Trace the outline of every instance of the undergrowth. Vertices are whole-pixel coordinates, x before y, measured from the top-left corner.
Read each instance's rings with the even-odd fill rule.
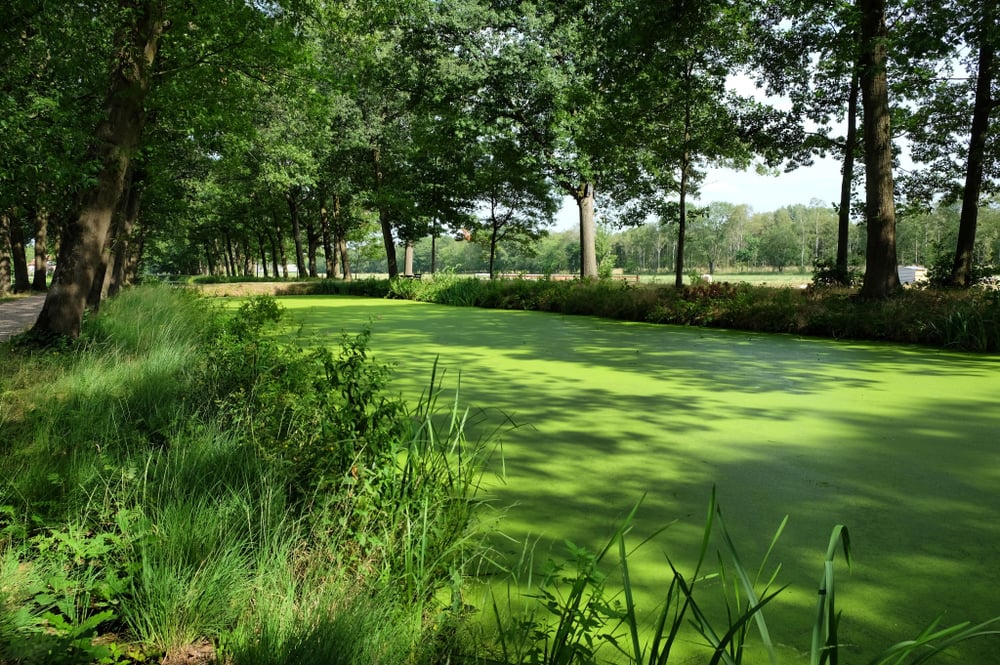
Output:
[[[273,297],[250,299],[233,313],[185,291],[167,287],[142,287],[122,293],[88,321],[76,347],[42,351],[25,347],[0,362],[0,429],[0,663],[110,663],[154,661],[189,648],[206,648],[223,662],[425,663],[454,648],[442,618],[460,607],[464,581],[481,550],[476,512],[482,449],[465,442],[461,412],[439,410],[433,378],[426,402],[410,409],[388,390],[389,371],[367,357],[368,333],[344,338],[332,349],[305,350],[275,336],[282,312]],[[374,630],[375,622],[391,618],[400,630]]]

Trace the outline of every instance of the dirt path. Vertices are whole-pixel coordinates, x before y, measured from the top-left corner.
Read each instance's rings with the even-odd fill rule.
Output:
[[[19,297],[11,300],[0,302],[0,343],[7,341],[10,337],[26,330],[36,321],[45,299],[45,294]]]

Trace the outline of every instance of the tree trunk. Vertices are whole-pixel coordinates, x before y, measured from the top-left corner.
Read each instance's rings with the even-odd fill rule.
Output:
[[[307,221],[306,226],[306,241],[307,255],[308,273],[311,278],[318,278],[317,253],[320,242],[320,236],[316,229],[316,225],[311,221]]]
[[[109,295],[112,283],[115,279],[116,262],[123,263],[127,254],[130,235],[134,227],[138,214],[140,182],[143,174],[137,174],[133,168],[129,168],[124,179],[124,189],[112,217],[112,222],[107,234],[105,243],[86,304],[95,311],[99,308],[101,300]],[[121,284],[116,284],[114,291],[116,292]]]
[[[886,68],[887,57],[886,44],[885,0],[858,0],[861,17],[861,64],[860,81],[863,109],[863,130],[866,177],[866,214],[867,234],[866,269],[861,296],[870,299],[885,299],[899,288],[895,230],[894,187],[892,167],[893,156]]]
[[[141,206],[143,184],[145,177],[145,172],[140,169],[136,169],[129,184],[128,194],[122,211],[121,226],[116,236],[116,240],[112,248],[111,260],[102,295],[106,297],[113,297],[124,286],[133,278],[129,274],[129,266],[136,261],[139,253],[133,242],[132,237],[137,224]]]
[[[840,202],[838,213],[838,235],[835,268],[838,280],[845,286],[850,284],[849,267],[849,232],[851,221],[852,196],[855,159],[858,141],[857,120],[859,89],[859,64],[855,61],[848,100],[847,131],[844,147]]]
[[[678,224],[675,265],[675,288],[681,288],[684,284],[684,256],[686,241],[686,200],[688,175],[689,171],[686,154],[682,159],[679,195]]]
[[[117,59],[112,72],[106,103],[106,116],[97,127],[93,149],[98,167],[95,184],[80,195],[78,217],[63,228],[56,271],[41,312],[32,330],[34,334],[44,337],[59,336],[78,337],[85,305],[101,255],[113,212],[122,193],[128,164],[139,145],[145,120],[144,101],[149,89],[151,69],[164,26],[163,5],[159,0],[122,0],[118,3],[130,20],[115,34]]]
[[[22,225],[22,221],[12,216],[9,227],[9,242],[14,271],[14,279],[13,292],[22,293],[29,291],[31,287],[31,283],[27,269],[26,250]]]
[[[0,214],[0,297],[4,297],[9,293],[11,285],[11,268],[9,246],[9,233],[10,217],[5,213]]]
[[[390,280],[398,277],[398,265],[390,213],[386,204],[382,199],[383,174],[381,164],[381,155],[378,146],[372,148],[372,156],[374,169],[376,196],[378,203],[379,220],[386,252],[388,276]]]
[[[596,225],[594,205],[594,186],[590,183],[581,183],[572,193],[573,197],[578,205],[580,230],[580,274],[583,279],[591,278],[596,279],[598,275],[598,268],[596,254]]]
[[[991,113],[995,105],[992,96],[992,86],[995,74],[995,48],[991,42],[992,32],[996,30],[995,21],[995,9],[993,0],[987,0],[983,5],[983,14],[978,36],[980,43],[976,88],[964,190],[956,252],[950,278],[950,285],[962,288],[970,287],[973,279],[974,250],[977,230],[979,202],[984,172],[984,167]]]
[[[321,207],[321,232],[323,249],[326,261],[325,278],[330,279],[336,276],[337,257],[332,240],[330,224],[330,212],[325,205]],[[339,202],[336,196],[334,198],[334,205],[335,209],[339,206]]]
[[[137,279],[146,241],[146,234],[143,228],[139,233],[138,237],[126,255],[122,271],[122,276],[119,282],[119,286],[126,284],[131,284],[135,283]]]
[[[489,250],[489,266],[488,264],[489,277],[491,280],[495,279],[495,260],[498,237],[497,239],[498,226],[495,217],[493,217],[491,225],[491,230]]]
[[[44,209],[35,210],[34,217],[35,226],[34,261],[35,271],[31,287],[33,291],[43,292],[47,290],[47,266],[48,262],[47,245],[48,221],[48,211]]]
[[[432,226],[431,245],[431,251],[430,272],[432,275],[436,273],[437,243],[439,233],[436,219],[435,219]]]
[[[267,263],[266,242],[265,235],[260,232],[256,233],[262,272],[264,277],[268,277],[269,275]]]
[[[278,248],[279,244],[276,230],[271,230],[268,235],[271,246],[272,274],[275,278],[279,278],[279,267],[278,263],[279,257],[279,250]]]
[[[293,240],[295,249],[295,255],[297,274],[298,279],[304,278],[308,273],[307,267],[305,263],[300,222],[300,216],[297,196],[299,195],[296,188],[286,193],[286,200],[288,204],[290,216]]]
[[[413,265],[414,263],[414,244],[412,240],[405,240],[404,257],[404,276],[414,276],[414,271]]]
[[[352,277],[346,239],[344,236],[340,236],[337,241],[338,254],[339,254],[342,266],[342,273],[344,281],[350,281]]]

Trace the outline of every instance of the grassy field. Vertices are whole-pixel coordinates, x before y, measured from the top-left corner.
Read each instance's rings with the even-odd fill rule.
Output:
[[[692,563],[713,484],[744,561],[754,568],[784,514],[791,517],[773,559],[783,564],[779,580],[791,585],[766,612],[786,662],[794,662],[807,646],[823,551],[834,523],[849,526],[856,560],[851,574],[842,569],[838,601],[845,614],[841,630],[850,662],[859,662],[895,641],[911,637],[941,613],[946,624],[1000,615],[996,558],[1000,543],[996,433],[1000,428],[1000,359],[924,349],[622,323],[535,313],[458,309],[401,301],[309,297],[281,299],[301,336],[321,345],[370,322],[375,357],[396,364],[396,387],[414,401],[425,387],[436,357],[451,388],[458,386],[478,431],[492,436],[503,454],[493,492],[495,507],[507,509],[497,546],[515,554],[532,542],[535,560],[564,555],[563,540],[596,548],[643,494],[635,540],[676,519],[674,526],[635,554],[632,566],[641,606],[653,611],[667,582],[665,553],[683,570]],[[962,644],[951,662],[984,663],[995,660],[997,640]]]

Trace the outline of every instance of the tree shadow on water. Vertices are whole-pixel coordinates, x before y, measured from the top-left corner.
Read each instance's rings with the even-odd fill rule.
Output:
[[[791,518],[774,556],[783,565],[779,580],[793,585],[766,611],[773,631],[793,652],[806,648],[823,554],[834,523],[848,525],[856,561],[852,574],[841,570],[838,601],[845,614],[842,630],[851,662],[863,662],[895,641],[913,637],[940,613],[946,625],[967,619],[978,621],[1000,614],[996,591],[1000,584],[1000,455],[995,447],[1000,426],[1000,359],[919,348],[635,324],[525,312],[490,311],[382,301],[320,299],[292,312],[308,333],[326,336],[372,323],[374,356],[395,363],[400,388],[412,399],[425,384],[435,357],[451,382],[461,375],[460,402],[485,409],[477,428],[494,432],[503,453],[506,482],[490,489],[497,504],[511,506],[503,529],[521,542],[540,535],[538,557],[559,552],[563,539],[597,548],[641,495],[646,497],[638,515],[638,530],[648,533],[675,519],[680,522],[634,555],[633,568],[641,599],[652,612],[668,582],[664,553],[682,567],[692,564],[712,485],[716,486],[726,521],[744,559],[752,568],[765,552],[774,529],[786,513]],[[960,644],[945,662],[994,663],[997,639]],[[503,428],[503,420],[529,426]]]

